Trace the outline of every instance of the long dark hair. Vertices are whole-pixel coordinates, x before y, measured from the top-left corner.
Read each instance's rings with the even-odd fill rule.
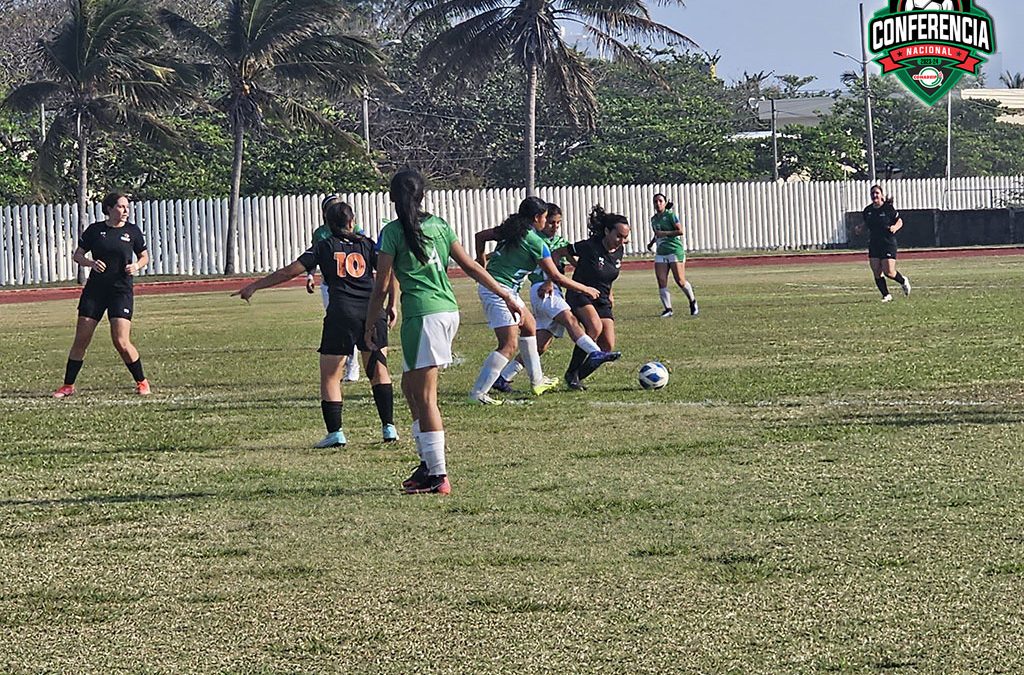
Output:
[[[350,205],[342,201],[333,201],[327,208],[324,214],[325,221],[334,236],[347,241],[358,241],[364,239],[364,235],[354,232],[352,228],[355,218],[353,210]]]
[[[405,241],[410,251],[421,264],[427,264],[428,258],[425,249],[425,238],[420,225],[430,215],[419,210],[424,196],[425,182],[421,174],[416,169],[404,169],[395,174],[390,183],[390,197],[395,206],[398,217],[403,229]]]
[[[561,210],[560,206],[554,203],[547,203],[547,219],[550,221],[554,216],[559,215],[563,215],[562,208]]]
[[[515,246],[519,244],[530,230],[534,228],[534,219],[539,215],[548,211],[549,205],[538,197],[532,196],[524,199],[520,204],[518,211],[507,218],[496,228],[497,248],[503,248],[507,246]]]
[[[128,194],[120,192],[111,192],[106,195],[102,201],[101,208],[103,214],[108,215],[110,210],[114,207],[121,198],[127,198],[130,202],[130,198]]]
[[[661,197],[666,200],[666,205],[665,210],[668,211],[672,210],[674,208],[674,204],[668,200],[665,194],[659,192],[654,195],[653,194],[653,198]]]
[[[603,238],[608,231],[613,229],[620,223],[628,225],[628,220],[625,216],[618,214],[606,212],[600,205],[595,205],[591,211],[588,220],[588,230],[592,238]]]

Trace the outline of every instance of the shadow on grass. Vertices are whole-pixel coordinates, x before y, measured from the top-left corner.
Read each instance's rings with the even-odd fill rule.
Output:
[[[1024,422],[1024,415],[1021,411],[979,410],[962,410],[958,411],[908,412],[893,413],[889,412],[867,412],[850,415],[845,419],[845,423],[896,427],[941,426],[969,424],[974,425],[996,425],[1019,424]]]
[[[96,495],[85,497],[54,499],[18,500],[0,500],[0,507],[13,506],[35,506],[39,507],[54,506],[69,506],[99,504],[145,503],[169,502],[202,499],[217,496],[211,492],[186,492],[160,495],[152,494],[106,495]]]

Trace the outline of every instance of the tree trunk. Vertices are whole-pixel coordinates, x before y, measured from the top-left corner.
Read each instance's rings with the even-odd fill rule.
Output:
[[[77,117],[78,169],[77,202],[77,209],[78,217],[76,227],[73,233],[73,249],[77,247],[82,233],[88,225],[87,202],[87,182],[88,178],[87,163],[87,142],[86,133],[82,126],[81,112],[79,111]],[[76,279],[79,285],[84,284],[87,278],[85,266],[78,266]]]
[[[234,125],[234,153],[232,169],[232,180],[229,201],[228,224],[225,245],[225,259],[224,274],[234,274],[236,268],[235,261],[237,235],[240,221],[240,186],[242,169],[244,142],[244,128],[240,122],[236,121]]]
[[[526,128],[524,150],[524,156],[526,168],[526,186],[527,196],[533,196],[535,192],[535,167],[536,159],[535,155],[536,127],[536,104],[538,77],[537,64],[530,64],[527,69],[528,81],[526,95]]]

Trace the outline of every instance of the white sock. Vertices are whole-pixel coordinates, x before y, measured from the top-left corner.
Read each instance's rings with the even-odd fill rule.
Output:
[[[692,302],[696,299],[691,285],[689,281],[686,281],[682,286],[683,291],[689,301]]]
[[[524,363],[525,368],[533,386],[540,386],[543,382],[543,373],[540,358],[537,347],[537,341],[536,336],[531,336],[527,337],[520,337],[518,341],[519,351]]]
[[[598,344],[586,334],[584,334],[574,342],[575,344],[588,354],[600,350]]]
[[[422,447],[420,425],[419,419],[412,422],[412,435],[415,445],[417,454],[422,462]]]
[[[445,430],[421,432],[422,456],[422,461],[427,465],[428,475],[433,476],[444,475],[447,473],[445,459]]]
[[[660,298],[664,308],[667,310],[671,310],[672,308],[670,291],[667,287],[665,288],[659,288],[659,292]]]
[[[477,398],[488,393],[503,368],[507,365],[509,360],[499,352],[494,351],[485,359],[480,372],[471,392],[471,396]]]
[[[501,372],[501,377],[510,383],[514,379],[517,374],[522,371],[524,367],[522,363],[515,359],[512,359]]]
[[[352,377],[353,376],[358,377],[359,371],[358,349],[353,347],[353,352],[348,356],[348,360],[346,366],[346,376]]]

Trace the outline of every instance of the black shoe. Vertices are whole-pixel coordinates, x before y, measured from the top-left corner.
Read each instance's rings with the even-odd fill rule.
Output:
[[[577,371],[576,376],[580,382],[590,376],[598,367],[604,363],[617,360],[621,357],[621,352],[613,351],[596,351],[589,354],[586,359]]]
[[[403,481],[402,486],[407,489],[414,486],[426,483],[428,478],[428,472],[427,465],[422,461],[407,480]]]
[[[699,308],[696,300],[690,301],[690,312],[691,316],[697,316],[699,313]]]
[[[570,390],[581,391],[585,391],[586,387],[581,383],[577,373],[573,372],[574,373],[566,373],[565,380],[567,386]]]

